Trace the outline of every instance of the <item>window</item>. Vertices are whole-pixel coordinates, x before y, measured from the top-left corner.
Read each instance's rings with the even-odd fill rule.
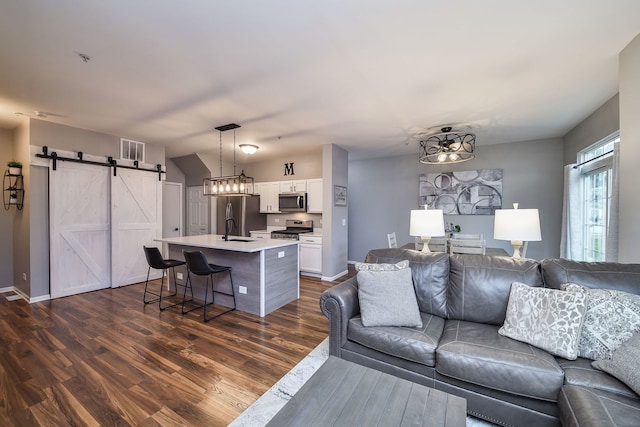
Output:
[[[620,141],[619,132],[612,135],[587,148],[579,153],[579,157],[581,177],[582,223],[583,261],[605,261],[607,233],[610,219],[613,177],[613,144]]]
[[[145,144],[142,142],[121,138],[121,159],[137,161],[144,163],[145,154]]]

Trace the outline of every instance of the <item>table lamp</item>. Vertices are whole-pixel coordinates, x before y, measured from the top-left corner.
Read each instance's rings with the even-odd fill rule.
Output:
[[[431,237],[445,236],[443,211],[439,209],[428,210],[426,204],[424,208],[425,209],[411,210],[410,223],[410,236],[419,236],[423,243],[423,252],[431,252],[428,246]]]
[[[538,209],[518,209],[518,203],[513,203],[514,209],[500,209],[495,211],[494,232],[494,239],[501,240],[510,240],[514,250],[512,258],[521,258],[520,251],[525,241],[541,241],[541,234]]]

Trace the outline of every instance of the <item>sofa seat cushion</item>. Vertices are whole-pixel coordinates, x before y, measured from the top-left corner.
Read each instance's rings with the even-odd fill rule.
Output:
[[[600,390],[570,385],[565,385],[562,389],[558,399],[559,413],[562,425],[566,427],[637,427],[640,419],[640,401],[632,400],[615,394]]]
[[[349,321],[347,336],[350,340],[383,353],[400,358],[432,367],[435,365],[435,352],[444,327],[445,319],[425,313],[421,313],[422,328],[402,327],[365,327],[362,323],[360,316],[353,317]]]
[[[626,385],[614,377],[592,366],[592,360],[584,358],[579,358],[575,360],[571,361],[561,358],[556,358],[556,360],[564,372],[565,378],[565,385],[572,385],[593,388],[617,394],[630,399],[638,399],[638,396]]]
[[[498,334],[499,326],[456,320],[447,320],[436,354],[437,359],[436,370],[440,374],[478,385],[522,396],[555,402],[564,380],[563,372],[553,356],[545,351],[531,345]]]

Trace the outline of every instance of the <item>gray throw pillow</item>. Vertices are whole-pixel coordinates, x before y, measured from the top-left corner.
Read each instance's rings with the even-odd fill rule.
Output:
[[[612,358],[609,360],[599,360],[592,362],[592,366],[603,371],[608,373],[623,382],[628,386],[636,393],[640,395],[640,333],[635,333],[630,339],[620,345],[616,350],[612,352]]]
[[[640,331],[640,296],[620,291],[603,289],[593,289],[572,283],[561,284],[561,289],[571,292],[585,292],[588,300],[583,327],[580,336],[578,348],[579,356],[595,360],[604,359],[610,359],[614,350],[635,333]]]
[[[524,342],[545,350],[552,354],[574,361],[578,355],[578,343],[579,335],[587,305],[586,294],[577,292],[567,292],[555,289],[532,287],[522,283],[514,282],[511,288],[504,325],[498,331],[501,335]]]
[[[356,264],[359,302],[362,322],[364,326],[391,326],[422,327],[422,322],[416,298],[411,272],[408,261],[402,261],[396,264],[370,264],[360,263]]]

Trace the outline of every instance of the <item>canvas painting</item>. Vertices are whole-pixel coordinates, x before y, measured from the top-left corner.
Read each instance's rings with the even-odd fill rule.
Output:
[[[419,205],[435,209],[442,209],[445,215],[493,215],[496,209],[502,209],[502,179],[503,173],[502,169],[482,169],[478,170],[450,172],[427,174],[421,174],[419,178]]]

